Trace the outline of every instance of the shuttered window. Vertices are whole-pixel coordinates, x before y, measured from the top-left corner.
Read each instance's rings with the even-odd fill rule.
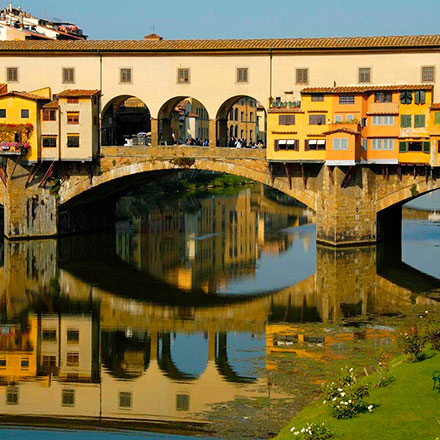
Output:
[[[248,81],[248,68],[237,68],[237,75],[236,79],[238,83],[247,83]]]
[[[308,84],[308,69],[296,69],[296,83],[299,84]]]
[[[426,92],[422,90],[421,90],[414,92],[414,103],[420,105],[421,105],[425,104],[426,100]]]
[[[311,151],[321,150],[325,150],[326,142],[324,139],[307,139],[309,140],[305,140],[305,149],[306,151],[313,150]]]
[[[440,125],[440,112],[435,112],[435,123],[436,125]]]
[[[177,82],[180,83],[189,83],[190,81],[190,73],[188,68],[179,68],[177,74]]]
[[[359,83],[370,83],[371,73],[371,69],[369,68],[359,68],[359,77],[358,79]]]
[[[76,82],[74,80],[74,68],[62,68],[62,82],[65,84],[72,83]]]
[[[78,125],[79,123],[79,112],[67,112],[67,124],[71,124]]]
[[[414,115],[414,127],[418,128],[422,128],[425,127],[425,115]]]
[[[67,138],[67,147],[72,148],[79,148],[80,144],[79,143],[79,135],[68,135]]]
[[[309,125],[325,125],[326,117],[325,115],[309,115]]]
[[[405,141],[400,141],[399,144],[399,152],[404,153],[402,152],[407,152],[407,142]]]
[[[407,90],[403,90],[405,91],[401,91],[400,100],[401,104],[411,104],[412,102],[412,92]]]
[[[312,93],[311,96],[311,101],[314,102],[323,102],[324,100],[324,95],[320,93]]]
[[[56,110],[48,109],[44,109],[43,112],[43,121],[56,121]]]
[[[412,120],[412,116],[410,115],[401,115],[401,121],[400,125],[402,128],[406,128],[411,127]]]
[[[275,140],[274,143],[274,149],[275,151],[284,150],[291,150],[298,151],[299,149],[299,140],[292,140],[294,139],[287,140],[283,139],[281,140]]]
[[[348,150],[348,139],[346,138],[334,138],[333,141],[333,150]]]
[[[130,68],[121,68],[120,71],[120,83],[132,83],[132,69]]]
[[[18,82],[18,68],[16,67],[7,67],[6,72],[7,82]]]
[[[339,104],[354,104],[355,101],[354,96],[355,95],[342,95],[340,96],[339,97]]]
[[[434,80],[434,73],[435,71],[434,66],[423,66],[422,69],[422,82],[433,82]]]
[[[42,146],[46,148],[52,148],[56,147],[56,143],[57,139],[56,137],[49,137],[43,136],[42,139]]]
[[[295,125],[295,115],[279,115],[279,125]]]
[[[423,141],[423,152],[426,153],[430,153],[430,143],[429,141],[425,141],[424,143]]]

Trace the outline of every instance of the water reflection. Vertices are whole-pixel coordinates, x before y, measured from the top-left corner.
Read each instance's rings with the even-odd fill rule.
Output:
[[[245,191],[238,194],[144,206],[146,199],[123,199],[123,211],[131,214],[119,224],[116,234],[73,237],[60,240],[37,240],[29,242],[4,242],[4,263],[0,273],[0,412],[8,417],[27,416],[19,422],[26,425],[36,418],[49,417],[54,426],[60,425],[60,418],[68,419],[67,426],[83,416],[103,427],[149,429],[155,424],[180,423],[179,432],[193,433],[200,429],[201,413],[209,411],[210,405],[243,397],[293,398],[288,391],[272,387],[266,372],[277,368],[276,362],[267,355],[286,352],[318,360],[336,358],[340,347],[362,339],[373,346],[390,344],[393,338],[391,330],[361,324],[372,314],[394,314],[410,308],[414,302],[423,305],[434,304],[439,295],[440,281],[403,263],[401,245],[395,243],[361,248],[335,249],[314,245],[313,226],[306,225],[310,212],[274,204],[259,191]],[[329,333],[325,324],[354,317],[361,325]],[[304,374],[304,386],[315,379]],[[257,281],[261,288],[253,290]]]

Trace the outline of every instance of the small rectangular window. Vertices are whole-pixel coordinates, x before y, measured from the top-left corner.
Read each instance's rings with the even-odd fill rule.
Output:
[[[407,105],[412,103],[412,91],[408,90],[402,90],[400,96],[400,100],[401,104]]]
[[[412,121],[412,116],[410,115],[401,115],[401,119],[400,124],[401,128],[407,128],[411,127]]]
[[[320,93],[312,93],[311,96],[311,101],[314,102],[323,102],[324,100],[324,95]]]
[[[21,361],[21,369],[24,369],[25,370],[29,368],[29,358],[22,358]]]
[[[79,112],[67,112],[67,124],[79,125]]]
[[[120,71],[120,83],[132,83],[132,69],[130,68],[121,68]]]
[[[7,362],[6,359],[0,359],[0,368],[5,368],[7,366]]]
[[[295,115],[279,115],[279,125],[295,125]]]
[[[309,125],[325,125],[326,120],[326,116],[324,115],[309,115]]]
[[[124,408],[131,408],[132,406],[132,393],[126,392],[120,392],[119,395],[119,407]]]
[[[343,116],[341,115],[335,115],[334,120],[335,123],[342,123],[343,119]]]
[[[67,147],[70,148],[79,148],[80,145],[79,140],[79,135],[68,135],[67,138]]]
[[[6,74],[7,82],[18,82],[18,68],[16,67],[7,67],[6,70]]]
[[[302,68],[300,69],[296,69],[296,84],[308,84],[309,79],[308,76],[308,69]]]
[[[248,83],[248,68],[237,68],[237,77],[236,81],[239,83]]]
[[[44,109],[43,112],[43,121],[56,121],[56,110],[50,109]]]
[[[339,104],[345,105],[346,104],[354,104],[355,101],[354,96],[355,95],[340,95],[339,98]]]
[[[374,102],[379,103],[393,102],[392,101],[392,93],[388,92],[376,92],[375,95]]]
[[[423,144],[423,152],[426,153],[430,153],[430,142],[428,141],[424,141]]]
[[[422,69],[422,82],[434,82],[434,78],[435,70],[434,66],[423,66]]]
[[[55,329],[43,329],[42,333],[42,337],[43,341],[56,341],[57,339],[57,333]]]
[[[71,97],[67,98],[67,103],[70,104],[78,104],[79,102],[79,98],[75,97]]]
[[[180,83],[189,83],[190,81],[190,72],[188,68],[179,68],[177,72],[177,82]]]
[[[333,150],[348,150],[348,139],[346,138],[334,138],[333,141]]]
[[[187,394],[177,394],[176,397],[176,410],[179,411],[189,411],[190,396]]]
[[[61,404],[64,408],[66,406],[73,407],[75,404],[75,390],[71,389],[63,389],[62,391],[62,395]]]
[[[354,118],[354,115],[352,114],[347,114],[346,117],[346,122],[349,123],[353,122]]]
[[[414,127],[417,128],[424,128],[425,126],[425,115],[414,115]]]
[[[29,110],[27,109],[21,109],[21,118],[24,119],[28,119],[29,117]]]
[[[359,68],[359,77],[358,79],[359,83],[370,83],[371,79],[371,69],[369,68]]]
[[[67,355],[67,363],[66,361],[67,366],[71,366],[75,367],[79,366],[79,353],[77,352],[68,352]]]
[[[368,151],[368,139],[362,139],[362,150],[364,151]]]
[[[43,369],[46,371],[51,370],[56,368],[56,356],[50,356],[44,355],[43,358]]]
[[[62,82],[65,84],[70,84],[75,82],[74,79],[74,68],[62,68]]]
[[[6,118],[6,109],[0,109],[0,118]]]
[[[417,90],[419,91],[415,91],[414,96],[414,103],[420,105],[424,105],[426,101],[426,92],[422,90]]]
[[[78,343],[79,341],[79,330],[67,330],[67,342],[70,343]]]
[[[6,404],[9,405],[18,405],[19,393],[19,388],[14,386],[8,386],[6,392]]]
[[[407,152],[407,142],[405,141],[400,141],[399,144],[399,152],[404,153],[402,152]]]
[[[435,125],[440,125],[440,112],[435,112]]]

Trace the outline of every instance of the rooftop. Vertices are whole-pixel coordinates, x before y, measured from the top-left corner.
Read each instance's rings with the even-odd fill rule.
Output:
[[[41,100],[42,101],[49,101],[49,99],[43,96],[37,95],[37,94],[19,91],[11,91],[4,93],[0,94],[0,99],[4,97],[12,96],[14,97],[18,97],[31,100],[37,101]]]
[[[417,85],[404,85],[394,85],[372,86],[364,86],[330,87],[312,87],[306,88],[301,91],[302,94],[320,93],[329,94],[357,93],[365,93],[377,91],[391,91],[414,90],[433,90],[433,84]]]
[[[137,40],[86,40],[70,41],[66,40],[50,41],[0,41],[0,51],[100,51],[104,52],[125,51],[209,51],[242,50],[250,51],[267,50],[292,50],[296,51],[317,50],[349,50],[423,48],[440,48],[440,35],[387,36],[357,37],[302,38],[262,39],[244,39],[180,40],[161,40],[157,39]]]
[[[76,89],[67,89],[57,94],[58,98],[67,98],[74,97],[72,98],[91,97],[99,94],[101,92],[98,90]]]

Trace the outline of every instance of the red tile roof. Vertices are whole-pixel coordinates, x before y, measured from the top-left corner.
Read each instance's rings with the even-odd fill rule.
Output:
[[[403,90],[433,90],[433,84],[415,85],[408,85],[394,85],[372,86],[346,86],[340,87],[310,87],[304,89],[300,92],[304,94],[319,93],[336,94],[353,93],[365,93],[377,91],[395,91],[397,92]]]
[[[253,51],[260,50],[292,50],[296,51],[315,50],[395,49],[434,48],[440,48],[440,35],[416,35],[412,36],[387,36],[353,37],[305,38],[255,39],[228,40],[224,39],[208,40],[73,40],[39,41],[35,40],[21,41],[0,41],[0,51],[94,51],[108,52],[151,51],[214,51],[237,50]]]
[[[67,89],[57,94],[58,98],[69,98],[73,97],[76,98],[87,97],[91,97],[99,94],[101,92],[98,90],[74,89]]]
[[[440,103],[433,103],[430,108],[430,109],[435,110],[439,110],[440,108]]]
[[[52,100],[54,101],[49,102],[41,107],[44,109],[58,109],[59,107],[59,102],[56,100]]]
[[[38,101],[48,101],[51,99],[42,96],[31,93],[26,92],[14,91],[10,91],[12,92],[8,92],[0,94],[0,98],[1,98],[9,96],[13,96],[31,100]]]
[[[347,128],[342,127],[340,128],[334,129],[323,133],[324,135],[328,135],[341,132],[354,135],[359,135],[360,133],[360,132]]]

